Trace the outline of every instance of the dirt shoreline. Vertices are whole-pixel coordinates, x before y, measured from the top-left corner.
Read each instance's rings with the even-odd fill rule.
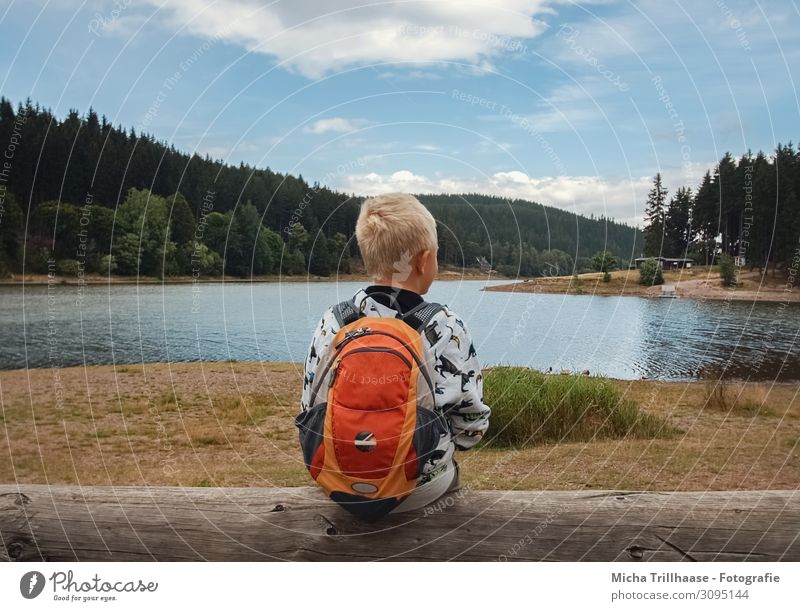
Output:
[[[160,279],[155,277],[105,276],[94,274],[88,274],[83,277],[57,275],[50,277],[46,274],[13,275],[9,278],[0,279],[0,286],[45,285],[53,283],[60,285],[101,285],[186,284],[200,283],[207,284],[234,283],[278,283],[287,282],[291,283],[312,282],[371,282],[372,278],[364,273],[354,273],[328,276],[306,275],[289,276],[285,275],[271,275],[242,278],[230,276],[226,277],[207,277],[195,278],[191,276],[179,276]],[[435,281],[474,280],[514,279],[487,273],[471,268],[453,270],[444,268],[440,270]]]
[[[101,485],[268,486],[308,485],[312,482],[303,464],[294,424],[302,383],[302,364],[217,362],[106,366],[0,371],[0,482]],[[625,439],[551,443],[519,448],[499,448],[483,445],[458,455],[466,485],[478,489],[587,489],[671,490],[800,489],[800,400],[796,384],[727,384],[726,398],[746,397],[747,402],[724,411],[712,400],[714,389],[704,382],[612,381],[624,398],[633,400],[642,410],[661,417],[685,432],[674,439]]]
[[[704,267],[691,273],[684,270],[664,272],[665,285],[672,285],[678,298],[701,300],[711,300],[788,303],[800,303],[800,286],[794,286],[775,278],[761,276],[758,272],[741,272],[738,286],[732,289],[721,286],[718,275]],[[660,298],[663,286],[643,286],[638,283],[639,270],[613,271],[611,282],[603,282],[601,273],[589,273],[576,276],[564,276],[530,279],[503,285],[484,287],[484,291],[606,296],[620,296]]]

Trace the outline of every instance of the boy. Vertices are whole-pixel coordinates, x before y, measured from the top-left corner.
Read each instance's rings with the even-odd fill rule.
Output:
[[[389,193],[366,200],[362,205],[356,228],[356,236],[365,266],[375,283],[356,292],[352,299],[327,309],[315,331],[306,359],[300,414],[297,419],[305,461],[315,479],[323,469],[312,467],[321,442],[327,388],[334,383],[330,376],[332,344],[344,341],[339,331],[348,320],[372,317],[372,327],[378,326],[374,318],[401,318],[419,331],[424,357],[417,387],[423,389],[418,404],[428,403],[429,411],[417,412],[415,440],[427,438],[429,442],[424,457],[420,455],[417,479],[408,485],[414,490],[400,501],[377,507],[377,515],[407,511],[428,505],[447,492],[460,486],[453,450],[468,450],[478,442],[488,428],[491,408],[484,404],[482,376],[473,342],[462,320],[445,306],[429,304],[423,300],[438,271],[436,223],[429,211],[413,196],[401,193]],[[338,435],[367,454],[381,443],[380,435],[356,429],[355,439],[349,442],[350,433]],[[365,369],[374,381],[383,382],[398,378],[388,374],[393,362],[400,366],[400,361],[383,360],[383,366],[366,362]],[[357,515],[358,495],[332,494],[332,498]],[[429,422],[433,431],[437,415],[442,424],[432,436],[420,431],[421,421]],[[372,387],[362,386],[353,392],[357,395],[380,392]],[[352,451],[351,458],[378,461],[377,452],[369,457]],[[336,451],[338,468],[345,461],[348,448]],[[368,492],[373,486],[368,483],[354,483],[351,488]],[[398,352],[402,350],[366,347],[355,351]],[[324,428],[335,437],[336,425]],[[350,319],[343,318],[342,310],[350,313]],[[361,381],[371,378],[362,374]]]

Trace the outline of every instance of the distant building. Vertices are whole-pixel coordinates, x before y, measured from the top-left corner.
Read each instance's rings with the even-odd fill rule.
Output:
[[[687,268],[687,269],[691,268],[695,260],[691,258],[678,258],[656,257],[641,257],[634,260],[634,266],[629,269],[633,269],[640,268],[643,262],[649,258],[653,258],[657,260],[659,265],[662,269],[667,270]]]
[[[488,273],[492,271],[491,265],[484,256],[476,257],[476,259],[481,271]]]

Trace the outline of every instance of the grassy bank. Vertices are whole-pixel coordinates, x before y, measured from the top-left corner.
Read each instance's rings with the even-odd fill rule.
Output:
[[[208,363],[111,366],[0,372],[0,482],[61,483],[92,485],[279,486],[308,484],[310,480],[301,462],[293,419],[301,386],[301,365],[289,363]],[[796,384],[728,386],[721,393],[705,383],[603,380],[568,376],[545,376],[520,370],[494,368],[485,372],[486,401],[497,409],[490,431],[494,440],[459,456],[466,484],[478,488],[572,489],[583,488],[614,488],[667,490],[800,488],[800,401]]]
[[[699,266],[688,270],[667,271],[663,273],[664,284],[674,285],[678,297],[697,299],[787,302],[800,302],[800,290],[787,284],[786,278],[760,275],[757,271],[742,271],[739,276],[739,284],[735,287],[723,287],[720,282],[718,266]],[[517,282],[484,288],[489,291],[580,295],[658,297],[661,293],[661,285],[649,286],[639,284],[639,270],[618,270],[610,273],[610,282],[603,282],[603,273],[595,272],[576,275],[523,279]]]
[[[661,292],[660,286],[652,287],[639,284],[639,270],[618,270],[610,273],[611,278],[610,282],[603,282],[603,273],[593,272],[576,275],[524,279],[520,282],[486,288],[485,290],[498,291],[535,292],[577,295],[634,296],[655,296]],[[670,271],[663,273],[665,284],[676,284],[680,281],[698,277],[707,277],[710,272],[697,269],[692,276],[687,270]]]
[[[668,438],[682,432],[662,418],[640,410],[632,400],[626,398],[609,379],[584,376],[548,375],[530,369],[515,367],[492,368],[485,374],[484,399],[492,408],[492,428],[487,440],[492,446],[522,449],[543,443],[585,441],[607,439]]]

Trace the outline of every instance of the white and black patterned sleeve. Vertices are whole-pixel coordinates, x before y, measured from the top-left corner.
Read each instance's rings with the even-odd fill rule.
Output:
[[[304,365],[303,387],[300,404],[301,411],[305,411],[310,408],[311,393],[315,377],[319,370],[319,366],[326,358],[336,331],[337,326],[330,307],[323,315],[316,327],[306,357]]]
[[[463,321],[449,310],[445,310],[446,319],[441,319],[440,325],[444,325],[442,337],[434,347],[435,362],[434,367],[435,396],[436,404],[442,407],[450,422],[454,442],[457,449],[464,450],[471,448],[482,438],[489,425],[490,407],[483,402],[483,379],[480,366],[472,339]]]

